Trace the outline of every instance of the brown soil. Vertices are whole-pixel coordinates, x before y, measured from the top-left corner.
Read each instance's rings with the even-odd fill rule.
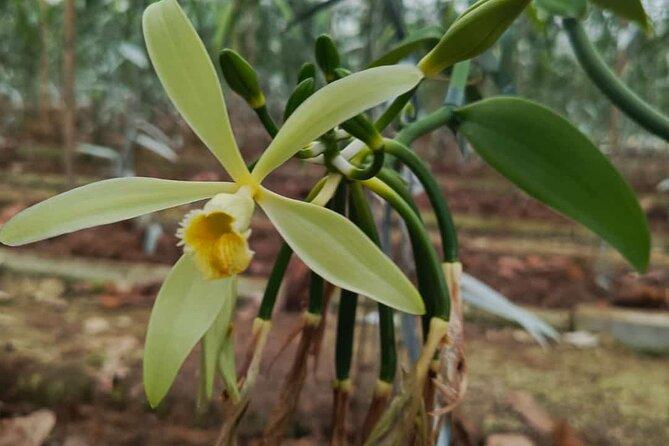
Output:
[[[47,443],[56,445],[77,439],[95,445],[211,445],[224,416],[221,404],[215,400],[203,414],[195,415],[198,355],[193,352],[164,403],[155,412],[147,407],[141,385],[141,345],[148,316],[148,307],[144,302],[113,310],[86,292],[76,291],[76,284],[69,284],[60,298],[65,304],[47,303],[36,305],[33,294],[34,278],[26,281],[13,274],[0,274],[0,285],[12,299],[3,305],[2,325],[10,330],[0,331],[0,419],[23,414],[48,406],[57,413],[57,424]],[[540,446],[552,444],[523,415],[512,411],[510,397],[519,390],[528,394],[546,415],[575,431],[588,445],[664,445],[669,439],[669,402],[665,392],[657,392],[668,385],[668,362],[661,358],[645,357],[605,343],[597,348],[584,350],[562,344],[545,351],[517,331],[468,324],[466,350],[469,366],[469,390],[458,414],[471,435],[481,439],[498,431],[527,434]],[[311,357],[305,386],[287,430],[287,445],[308,445],[327,444],[330,428],[334,318],[329,319],[317,369]],[[291,332],[302,323],[298,314],[279,312],[276,316],[252,402],[239,430],[242,445],[256,445],[286,375],[297,346],[295,341],[274,361]],[[357,349],[354,354],[354,387],[348,420],[349,432],[357,428],[369,403],[377,365],[376,327],[357,328]],[[250,337],[249,331],[256,307],[245,303],[236,315],[238,358],[242,358]],[[119,357],[119,347],[128,345]],[[399,358],[406,369],[404,353]]]

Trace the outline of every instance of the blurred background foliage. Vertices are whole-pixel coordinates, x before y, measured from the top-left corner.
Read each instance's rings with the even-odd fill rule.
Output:
[[[358,70],[402,39],[428,25],[446,25],[466,7],[467,1],[421,0],[327,0],[320,2],[301,0],[189,0],[181,2],[213,56],[223,47],[235,48],[257,68],[271,107],[277,113],[296,81],[297,70],[302,63],[313,59],[313,43],[320,33],[330,33],[337,41],[348,65]],[[599,142],[622,141],[621,146],[652,147],[662,144],[614,110],[604,96],[592,85],[576,62],[565,35],[557,21],[533,7],[510,29],[493,49],[477,59],[471,81],[477,85],[476,94],[516,94],[537,100],[562,112]],[[141,15],[149,1],[113,0],[76,0],[76,93],[78,110],[86,110],[86,120],[79,119],[79,140],[104,141],[104,134],[111,129],[122,127],[129,117],[155,121],[157,116],[176,117],[148,62],[141,33]],[[5,136],[25,133],[27,123],[45,119],[47,109],[58,109],[60,104],[63,18],[64,0],[6,0],[0,3],[0,99],[3,111],[0,123]],[[586,24],[587,32],[607,61],[636,92],[661,110],[669,109],[669,6],[668,0],[646,0],[645,5],[654,24],[654,35],[647,36],[638,28],[594,7],[590,8]],[[422,109],[430,109],[427,98]]]

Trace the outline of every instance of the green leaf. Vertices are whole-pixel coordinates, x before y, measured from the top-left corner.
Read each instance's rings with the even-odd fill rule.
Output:
[[[436,46],[419,62],[418,66],[427,77],[434,76],[446,68],[460,61],[470,59],[482,53],[492,46],[530,2],[530,0],[479,0],[467,9],[449,28]]]
[[[151,406],[156,407],[165,396],[172,384],[180,367],[192,349],[210,327],[226,303],[227,292],[233,279],[205,280],[195,263],[189,255],[184,255],[173,267],[160,290],[150,316],[145,343],[143,366],[143,378],[146,395]]]
[[[440,26],[430,26],[421,29],[411,34],[396,45],[386,53],[369,64],[368,68],[387,65],[391,65],[399,62],[413,52],[420,50],[428,46],[433,47],[441,38],[444,33],[444,29]]]
[[[116,222],[160,210],[208,198],[223,192],[232,192],[237,188],[233,183],[213,182],[189,182],[137,177],[130,177],[106,180],[83,186],[58,195],[30,207],[16,215],[0,229],[0,242],[12,246],[21,245],[86,228]]]
[[[235,276],[224,282],[220,290],[220,297],[223,301],[223,305],[212,325],[206,332],[202,339],[202,358],[203,394],[204,398],[209,401],[213,395],[214,381],[215,374],[219,367],[219,363],[224,343],[228,340],[237,297],[237,277]]]
[[[589,0],[593,3],[604,9],[610,10],[617,15],[623,18],[637,23],[648,33],[651,29],[651,25],[642,3],[641,0]]]
[[[564,17],[576,18],[580,18],[585,15],[587,8],[586,0],[535,0],[536,5],[541,9],[552,15],[556,15]]]
[[[149,55],[158,76],[168,95],[185,120],[218,159],[226,170],[235,181],[248,181],[249,173],[236,144],[229,120],[220,83],[212,62],[195,30],[176,0],[162,0],[148,6],[143,15],[143,31]]]
[[[455,111],[460,121],[459,130],[470,142],[479,154],[493,167],[530,195],[586,226],[612,245],[639,271],[645,271],[648,265],[650,248],[650,234],[645,216],[631,188],[607,159],[586,137],[566,120],[547,108],[522,99],[501,97],[481,101]]]
[[[356,226],[340,214],[316,205],[283,197],[263,188],[258,196],[258,202],[284,239],[308,267],[325,279],[335,285],[366,296],[393,308],[413,314],[423,314],[425,310],[422,300],[417,290],[397,266]]]
[[[260,182],[272,171],[290,158],[306,145],[340,123],[388,99],[404,93],[414,87],[422,79],[422,74],[416,67],[407,65],[390,66],[374,68],[355,73],[327,85],[306,99],[290,116],[259,160],[254,169],[252,174],[256,181]]]

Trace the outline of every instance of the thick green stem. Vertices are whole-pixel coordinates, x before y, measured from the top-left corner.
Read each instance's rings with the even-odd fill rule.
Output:
[[[268,280],[263,296],[258,313],[258,318],[265,320],[270,320],[272,316],[273,311],[281,284],[292,255],[293,251],[288,244],[284,242],[281,247],[276,259]]]
[[[397,356],[395,334],[394,317],[392,308],[378,303],[379,321],[380,349],[380,355],[381,361],[378,376],[379,380],[391,384],[395,378],[397,367]]]
[[[323,278],[312,272],[310,276],[309,299],[307,312],[311,314],[321,316],[324,308],[324,282]]]
[[[454,117],[451,106],[443,106],[432,113],[406,126],[396,135],[395,140],[400,143],[406,146],[410,146],[412,142],[422,136],[454,121]]]
[[[340,299],[338,314],[336,338],[335,360],[336,378],[340,382],[348,379],[350,374],[351,360],[352,358],[358,295],[354,292],[348,290],[342,289]]]
[[[398,172],[389,168],[383,168],[378,172],[377,177],[392,188],[396,192],[400,195],[402,199],[410,205],[418,217],[422,219],[419,210],[407,185]]]
[[[669,118],[651,106],[630,89],[611,71],[590,41],[585,31],[577,20],[572,18],[564,18],[563,24],[569,38],[570,43],[579,62],[591,80],[600,90],[607,97],[630,118],[647,130],[669,142]]]
[[[426,314],[423,320],[428,320],[434,316],[448,321],[450,310],[450,297],[446,282],[437,253],[432,245],[428,234],[422,222],[411,207],[388,185],[377,179],[362,181],[362,184],[386,200],[398,213],[403,219],[407,227],[413,248],[417,271],[419,289],[426,305]]]
[[[465,98],[465,92],[471,64],[469,60],[456,63],[453,68],[449,85],[444,102],[445,105],[432,113],[408,125],[396,136],[395,140],[407,146],[411,146],[411,143],[421,136],[431,132],[444,125],[451,124],[454,122],[453,109],[464,104]]]
[[[379,380],[391,384],[394,380],[397,367],[397,359],[395,335],[395,329],[392,308],[378,303],[379,321],[380,357]],[[365,199],[363,190],[359,183],[351,183],[349,191],[350,207],[350,211],[351,217],[361,230],[373,241],[380,247],[380,239],[376,227],[375,221],[368,203]]]
[[[452,262],[457,260],[458,256],[458,249],[457,236],[452,216],[450,210],[439,185],[424,162],[415,153],[401,143],[388,139],[387,138],[385,146],[387,152],[393,155],[409,168],[416,176],[423,186],[433,208],[437,220],[442,242],[443,255],[445,262]]]
[[[271,137],[274,138],[278,132],[278,128],[272,117],[270,115],[265,104],[260,107],[253,109],[262,123],[264,127]]]

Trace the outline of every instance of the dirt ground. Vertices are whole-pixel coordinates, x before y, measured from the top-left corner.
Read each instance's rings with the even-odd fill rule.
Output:
[[[140,382],[140,357],[150,301],[111,309],[103,298],[105,290],[91,290],[83,283],[61,281],[52,277],[37,278],[2,272],[0,287],[6,294],[0,307],[0,417],[17,416],[44,407],[54,410],[58,418],[47,444],[122,445],[204,445],[212,443],[222,416],[221,405],[215,401],[204,414],[195,415],[197,353],[192,355],[164,404],[156,412],[147,408]],[[669,445],[669,360],[641,355],[603,341],[598,348],[581,349],[565,344],[544,350],[517,329],[470,323],[467,330],[469,371],[469,388],[466,400],[457,412],[457,419],[467,427],[470,436],[480,441],[494,433],[521,433],[543,446],[556,443],[531,421],[533,416],[513,401],[519,395],[529,398],[555,423],[565,422],[588,445]],[[310,373],[299,401],[298,411],[289,427],[287,444],[324,444],[328,438],[331,403],[333,320],[329,320],[318,369]],[[280,313],[276,319],[252,403],[240,429],[242,444],[255,444],[290,365],[295,343],[273,362],[289,333],[301,323],[298,313]],[[358,331],[354,365],[355,394],[351,406],[348,429],[354,429],[366,410],[376,369],[376,327],[367,325]],[[239,355],[244,351],[256,303],[251,299],[240,308],[237,320]]]

